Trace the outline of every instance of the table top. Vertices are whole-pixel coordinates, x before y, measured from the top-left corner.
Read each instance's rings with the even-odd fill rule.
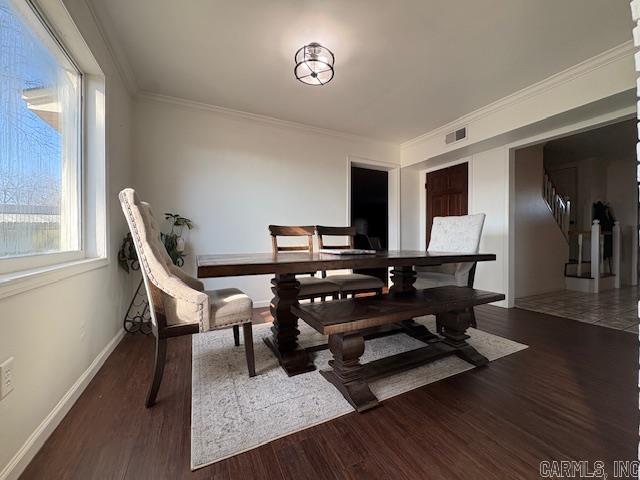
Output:
[[[411,250],[398,250],[394,251],[381,251],[374,254],[358,255],[339,255],[316,252],[281,252],[277,254],[269,253],[202,255],[197,256],[197,273],[199,278],[271,274],[303,274],[311,271],[326,270],[380,268],[388,267],[431,266],[449,263],[492,261],[496,259],[496,254],[468,254],[445,252],[431,252]]]

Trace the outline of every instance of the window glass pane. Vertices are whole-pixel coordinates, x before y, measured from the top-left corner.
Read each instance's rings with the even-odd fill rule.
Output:
[[[80,250],[80,170],[80,98],[81,76],[31,10],[9,0],[0,0],[0,258],[14,256]]]

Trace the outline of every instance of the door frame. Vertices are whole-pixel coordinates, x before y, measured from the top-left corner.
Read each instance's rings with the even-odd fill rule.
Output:
[[[420,241],[419,243],[421,250],[427,251],[426,232],[427,200],[426,190],[427,174],[464,163],[468,163],[468,191],[467,210],[470,215],[473,211],[473,198],[472,194],[473,190],[473,156],[467,156],[458,159],[446,162],[423,169],[419,171],[420,187],[419,193],[420,195],[420,214],[419,229]]]
[[[553,140],[566,137],[596,129],[631,119],[637,116],[637,108],[633,106],[622,110],[634,109],[633,114],[618,110],[550,130],[512,142],[503,146],[504,151],[507,156],[508,166],[508,213],[507,227],[508,237],[507,242],[508,260],[506,266],[506,300],[507,308],[515,307],[515,260],[516,254],[515,227],[515,201],[516,197],[515,182],[515,154],[517,150]],[[632,249],[632,263],[638,265],[637,249]],[[637,282],[637,275],[631,280]],[[637,244],[635,237],[632,244]],[[637,223],[634,232],[638,230]]]
[[[374,160],[354,155],[348,155],[346,163],[347,176],[346,213],[346,225],[350,225],[351,221],[351,170],[352,166],[366,169],[388,171],[388,250],[399,250],[401,245],[400,238],[400,197],[401,193],[400,178],[400,165],[393,163]]]

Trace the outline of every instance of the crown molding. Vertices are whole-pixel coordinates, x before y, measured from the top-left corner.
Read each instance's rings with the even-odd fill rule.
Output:
[[[324,135],[354,141],[358,141],[375,142],[381,144],[394,145],[399,146],[399,144],[369,137],[354,134],[345,132],[317,127],[302,123],[279,119],[274,117],[237,110],[207,103],[190,100],[178,97],[164,95],[146,91],[139,91],[135,97],[139,101],[155,102],[174,105],[186,108],[207,111],[233,118],[248,120],[264,124],[311,133]]]
[[[136,78],[123,50],[118,42],[113,40],[109,35],[104,25],[92,0],[85,0],[85,3],[97,28],[98,32],[106,47],[122,80],[126,87],[130,95],[135,96],[139,90]]]
[[[404,149],[429,138],[442,135],[459,127],[466,126],[475,121],[501,110],[517,104],[594,71],[626,57],[633,58],[634,50],[633,41],[630,40],[555,74],[516,92],[460,117],[453,121],[419,136],[401,143],[399,148]]]

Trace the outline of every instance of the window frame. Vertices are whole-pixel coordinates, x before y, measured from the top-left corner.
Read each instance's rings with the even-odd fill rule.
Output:
[[[48,20],[40,7],[32,0],[7,0],[22,16],[27,28],[41,28],[41,32],[35,31],[35,35],[47,34],[50,41],[61,51],[51,53],[55,56],[62,54],[74,69],[78,76],[78,86],[77,93],[78,111],[76,139],[76,168],[77,222],[76,228],[78,239],[77,249],[68,251],[46,252],[41,252],[10,256],[0,258],[0,276],[24,272],[29,274],[38,269],[46,269],[59,265],[63,266],[72,262],[76,262],[87,258],[86,231],[86,163],[86,114],[85,95],[86,81],[85,74]]]

